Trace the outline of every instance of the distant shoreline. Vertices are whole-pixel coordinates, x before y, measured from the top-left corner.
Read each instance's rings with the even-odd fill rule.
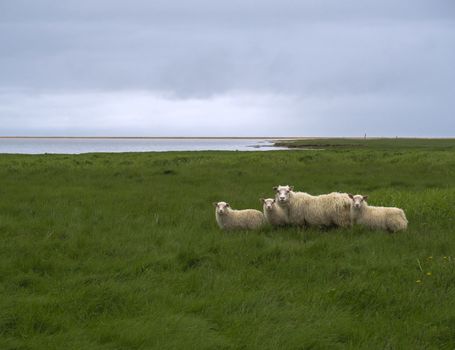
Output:
[[[364,137],[352,137],[340,136],[332,137],[320,136],[310,137],[306,136],[282,137],[272,137],[268,136],[262,137],[257,136],[245,137],[228,136],[224,137],[220,136],[166,136],[162,137],[152,136],[0,136],[0,139],[127,139],[148,140],[146,139],[155,140],[312,140],[335,139],[354,139],[352,140],[364,139]],[[431,137],[419,136],[397,137],[391,137],[374,136],[365,138],[367,139],[411,139],[454,139],[455,137]]]
[[[250,139],[259,140],[290,140],[309,139],[313,139],[310,137],[260,137],[256,136],[248,137],[234,137],[230,136],[226,137],[182,137],[178,136],[160,137],[146,136],[142,137],[128,136],[66,136],[0,136],[0,139],[157,139],[180,140],[184,139],[193,140],[199,140],[203,139],[212,140],[224,140],[228,139],[239,140],[252,140]]]

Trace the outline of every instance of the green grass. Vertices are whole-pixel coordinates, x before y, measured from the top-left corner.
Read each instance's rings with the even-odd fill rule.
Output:
[[[346,148],[352,149],[358,148],[362,148],[380,150],[395,150],[399,149],[404,150],[414,149],[439,150],[455,150],[455,140],[446,138],[435,139],[413,138],[370,138],[366,139],[358,138],[318,138],[314,139],[284,140],[276,143],[277,146],[284,146],[292,148],[313,148],[326,149],[339,148],[337,149]]]
[[[19,156],[0,154],[0,349],[358,349],[453,349],[455,345],[455,140],[430,146],[426,140],[399,143],[384,141],[380,148],[376,145],[333,147],[324,151],[224,152],[201,152]],[[212,201],[228,200],[234,208],[260,208],[259,197],[273,196],[272,187],[278,184],[289,184],[313,194],[340,191],[368,194],[370,204],[399,206],[405,209],[410,223],[408,232],[396,234],[364,230],[358,227],[352,230],[265,229],[259,232],[220,232],[215,222]],[[334,144],[339,140],[323,140]]]

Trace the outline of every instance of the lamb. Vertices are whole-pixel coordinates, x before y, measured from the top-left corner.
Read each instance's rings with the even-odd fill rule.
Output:
[[[368,196],[348,194],[352,201],[350,211],[352,224],[359,224],[371,229],[375,229],[386,230],[390,232],[395,232],[408,229],[407,228],[408,221],[403,210],[395,207],[385,207],[369,206],[366,201]]]
[[[276,204],[276,200],[272,198],[265,199],[261,198],[260,200],[263,204],[263,210],[264,216],[266,220],[270,225],[275,226],[283,226],[288,224],[289,222],[288,218],[287,209],[283,209],[283,208]]]
[[[251,209],[239,210],[235,210],[230,207],[229,203],[223,202],[214,202],[213,204],[216,209],[215,211],[217,224],[223,230],[248,229],[258,229],[262,227],[266,222],[263,213],[258,210]]]
[[[350,210],[350,200],[348,194],[344,193],[333,192],[329,194],[314,196],[304,192],[294,192],[292,186],[279,186],[274,188],[276,192],[276,198],[278,205],[284,209],[287,208],[288,211],[289,223],[300,226],[330,226],[351,227]]]

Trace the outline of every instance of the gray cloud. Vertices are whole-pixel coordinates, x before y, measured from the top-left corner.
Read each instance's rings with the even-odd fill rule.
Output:
[[[455,3],[451,1],[408,0],[404,1],[290,1],[127,1],[18,1],[0,2],[0,95],[3,102],[0,117],[6,133],[91,133],[95,132],[118,133],[130,124],[129,133],[156,133],[153,120],[159,119],[151,104],[141,103],[142,109],[130,105],[130,114],[126,112],[134,94],[144,94],[160,105],[159,113],[172,116],[173,124],[159,126],[169,134],[186,133],[223,134],[210,120],[223,112],[214,110],[214,106],[235,112],[230,118],[229,134],[244,132],[243,119],[250,118],[252,126],[260,118],[262,128],[250,129],[252,134],[309,135],[349,135],[367,132],[378,135],[403,135],[450,136],[455,128],[453,119],[455,82]],[[197,101],[201,117],[185,113],[186,101]],[[82,95],[100,116],[88,115],[88,109],[78,104]],[[243,110],[238,108],[238,102],[252,96],[250,109],[242,102]],[[97,121],[113,124],[111,128],[98,129]],[[24,126],[24,119],[33,121],[34,128]],[[119,106],[115,103],[119,96],[125,105]],[[175,127],[179,117],[184,128]],[[100,101],[90,99],[88,95],[100,97]],[[105,105],[118,106],[117,112]],[[108,114],[124,116],[110,119]],[[186,125],[182,120],[195,120]],[[265,103],[265,98],[277,104]],[[66,107],[67,115],[61,116]]]

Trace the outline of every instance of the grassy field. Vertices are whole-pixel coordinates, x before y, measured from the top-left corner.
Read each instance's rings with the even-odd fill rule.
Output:
[[[455,349],[455,140],[314,140],[304,140],[297,145],[326,149],[261,152],[201,152],[17,156],[0,154],[0,349],[364,349]],[[315,194],[338,191],[368,194],[370,204],[404,207],[410,223],[408,232],[396,234],[363,230],[301,230],[296,228],[228,233],[220,232],[214,218],[213,201],[226,200],[235,208],[260,208],[259,197],[273,196],[272,187],[278,184],[292,184],[298,189]]]

